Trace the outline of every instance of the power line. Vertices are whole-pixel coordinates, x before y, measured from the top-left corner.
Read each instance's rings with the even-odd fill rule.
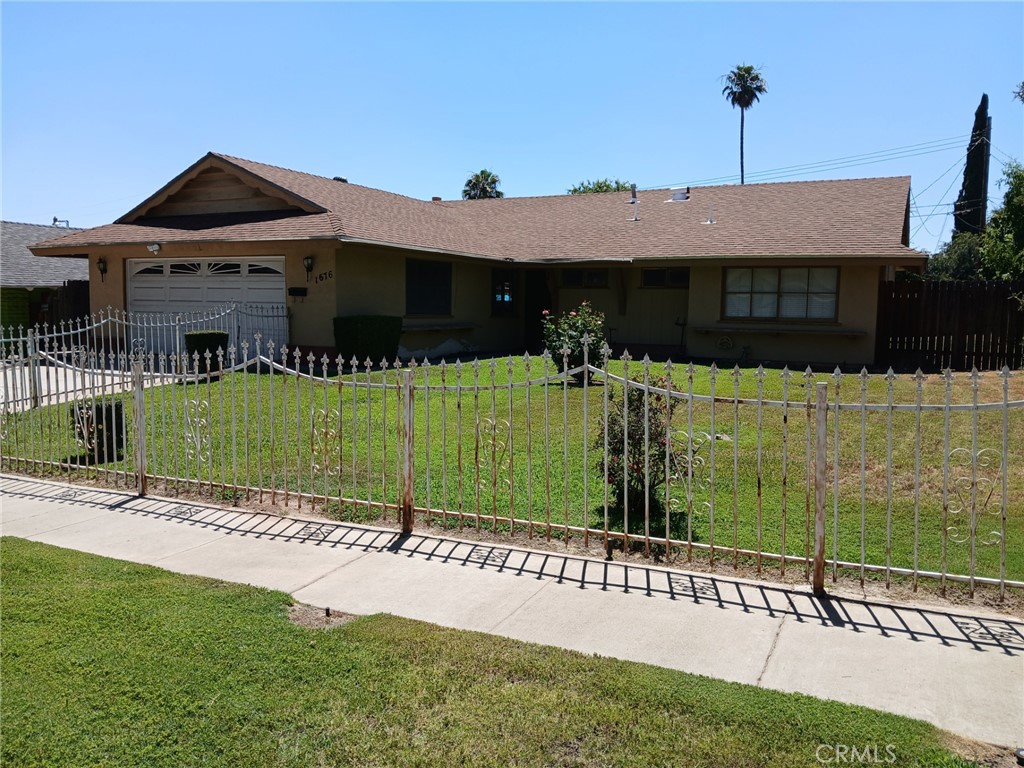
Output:
[[[747,177],[766,179],[779,178],[870,164],[954,149],[958,147],[964,136],[957,136],[861,154],[749,173]],[[696,186],[739,179],[739,175],[728,175],[681,183],[665,184],[645,187],[642,189],[657,189],[676,186]]]

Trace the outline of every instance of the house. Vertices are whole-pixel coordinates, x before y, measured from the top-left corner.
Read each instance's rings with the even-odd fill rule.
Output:
[[[26,327],[43,322],[52,323],[81,316],[88,313],[87,287],[84,283],[88,278],[88,265],[83,253],[82,258],[36,258],[29,249],[32,244],[79,231],[71,228],[4,221],[0,223],[0,327]]]
[[[333,316],[375,314],[403,316],[402,356],[538,348],[543,310],[570,309],[586,298],[606,314],[610,340],[615,347],[657,347],[703,358],[872,364],[878,285],[899,270],[921,270],[927,256],[909,247],[909,177],[718,186],[617,193],[457,201],[419,200],[359,185],[210,152],[113,224],[46,240],[32,249],[36,255],[89,255],[92,306],[141,311],[194,309],[235,301],[288,306],[290,345],[333,349]]]

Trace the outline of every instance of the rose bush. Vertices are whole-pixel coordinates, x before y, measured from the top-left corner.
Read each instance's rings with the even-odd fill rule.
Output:
[[[576,368],[584,363],[584,345],[582,340],[585,335],[589,336],[588,355],[590,363],[594,364],[600,362],[600,351],[606,342],[605,317],[603,313],[593,309],[589,301],[584,301],[575,309],[556,317],[546,310],[542,313],[544,318],[543,335],[545,347],[560,370],[563,362],[563,349],[568,349],[568,368]]]

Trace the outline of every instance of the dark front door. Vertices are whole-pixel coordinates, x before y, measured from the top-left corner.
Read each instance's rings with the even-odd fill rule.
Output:
[[[543,310],[553,310],[548,283],[547,269],[530,269],[525,271],[524,302],[524,339],[527,350],[532,354],[538,354],[543,351]]]

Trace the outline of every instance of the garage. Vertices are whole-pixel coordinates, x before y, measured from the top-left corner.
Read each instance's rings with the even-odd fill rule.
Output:
[[[288,341],[285,299],[284,257],[235,258],[231,259],[133,260],[127,263],[127,306],[141,326],[153,327],[153,333],[144,333],[147,351],[168,352],[181,341],[180,335],[190,329],[214,328],[228,331],[232,345],[248,339],[251,345],[256,332],[265,340],[274,339],[279,345]],[[169,323],[178,333],[168,333],[159,327]]]

